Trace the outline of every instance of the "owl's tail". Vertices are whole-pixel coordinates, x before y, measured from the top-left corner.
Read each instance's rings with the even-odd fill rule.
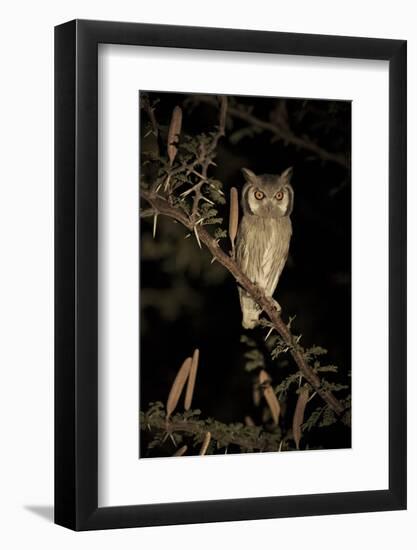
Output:
[[[243,328],[248,329],[252,329],[256,327],[259,321],[259,317],[261,312],[261,309],[255,301],[249,296],[247,292],[239,288],[239,294],[242,313],[242,324]]]

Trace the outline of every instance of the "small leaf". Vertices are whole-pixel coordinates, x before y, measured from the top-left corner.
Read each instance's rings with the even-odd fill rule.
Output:
[[[319,424],[320,427],[324,427],[329,426],[335,423],[337,419],[333,410],[328,407],[325,407],[322,419],[320,423]]]
[[[214,233],[214,238],[217,239],[225,238],[227,235],[227,231],[220,228],[216,228],[216,229]]]

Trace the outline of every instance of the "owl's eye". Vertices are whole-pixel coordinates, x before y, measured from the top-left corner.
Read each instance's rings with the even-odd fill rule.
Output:
[[[257,200],[262,200],[264,197],[264,193],[258,190],[256,191],[255,191],[254,195]]]
[[[279,201],[281,201],[282,200],[284,195],[282,191],[278,191],[275,196],[275,198]]]

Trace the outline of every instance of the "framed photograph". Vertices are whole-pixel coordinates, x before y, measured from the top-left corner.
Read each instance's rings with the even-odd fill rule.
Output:
[[[76,530],[84,530],[406,509],[406,41],[395,40],[75,20],[55,28],[55,304],[55,523]]]

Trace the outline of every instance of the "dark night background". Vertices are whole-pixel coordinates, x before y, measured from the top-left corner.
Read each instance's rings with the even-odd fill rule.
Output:
[[[227,271],[216,263],[210,264],[211,256],[204,248],[200,251],[194,238],[185,239],[187,229],[159,216],[156,239],[152,240],[152,218],[141,219],[140,254],[141,260],[140,409],[145,410],[151,401],[165,401],[176,373],[183,360],[196,348],[200,348],[200,363],[192,407],[201,409],[203,417],[211,417],[224,422],[243,422],[244,415],[253,415],[252,392],[252,375],[244,370],[244,345],[239,342],[244,332],[262,342],[266,330],[244,331],[241,326],[241,315],[236,284]],[[241,190],[244,182],[240,169],[246,166],[256,173],[280,173],[291,165],[294,169],[292,183],[295,194],[295,203],[292,215],[293,233],[288,261],[281,277],[275,294],[282,307],[284,319],[297,315],[292,327],[294,334],[302,334],[301,344],[306,347],[316,344],[329,350],[325,362],[337,365],[345,383],[349,383],[348,373],[351,368],[351,186],[349,169],[335,162],[323,160],[311,152],[280,140],[273,140],[267,131],[246,135],[247,124],[232,117],[228,122],[226,136],[219,141],[215,166],[210,167],[210,175],[222,181],[226,198],[232,185]],[[252,112],[258,119],[273,122],[275,116],[282,116],[297,136],[306,136],[328,151],[343,154],[350,166],[351,102],[235,96],[228,101],[254,107]],[[160,125],[168,126],[172,110],[177,104],[183,108],[183,132],[192,135],[213,130],[218,120],[218,111],[215,106],[199,102],[195,95],[154,92],[148,94],[151,101],[159,100],[154,111]],[[338,424],[309,435],[311,443],[330,448],[350,446],[350,430]],[[153,147],[152,138],[147,135],[148,121],[146,113],[141,112],[141,161]],[[224,219],[222,227],[228,229],[228,207],[219,206],[220,214]],[[142,434],[142,456],[146,456],[146,435]],[[229,251],[229,239],[221,239],[221,247]],[[271,366],[275,382],[279,383],[277,367]]]

